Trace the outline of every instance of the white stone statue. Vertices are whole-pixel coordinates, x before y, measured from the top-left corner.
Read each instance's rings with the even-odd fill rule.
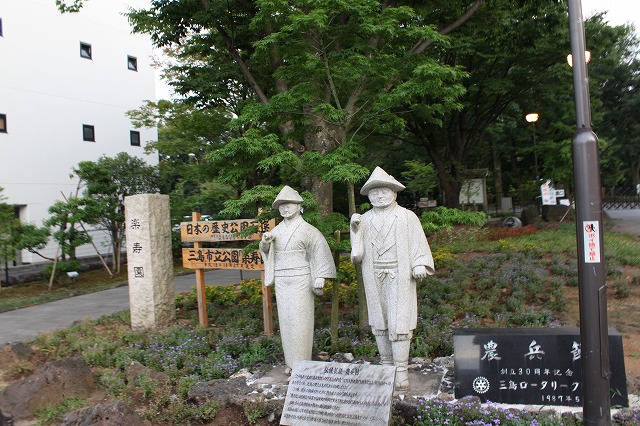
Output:
[[[417,323],[417,304],[416,281],[434,273],[434,262],[427,240],[418,218],[413,212],[402,207],[396,203],[397,192],[405,189],[403,185],[378,166],[359,192],[368,196],[373,208],[364,214],[354,214],[351,219],[351,258],[354,263],[362,263],[362,272],[367,301],[370,325],[374,334],[383,365],[393,365],[397,366],[395,387],[396,391],[405,391],[409,389],[408,364],[410,341]]]
[[[272,231],[264,233],[259,247],[265,263],[265,286],[275,284],[275,288],[280,332],[288,373],[296,362],[302,360],[311,360],[314,326],[314,294],[321,294],[326,279],[336,278],[336,270],[330,249],[323,235],[316,228],[304,221],[301,215],[301,204],[303,200],[299,193],[287,185],[279,193],[272,206],[278,208],[283,220]]]

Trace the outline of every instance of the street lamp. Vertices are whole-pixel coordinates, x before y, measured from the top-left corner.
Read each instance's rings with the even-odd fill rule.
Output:
[[[534,165],[536,177],[536,183],[539,179],[538,170],[538,161],[536,147],[536,137],[535,124],[539,118],[539,113],[530,113],[525,116],[526,122],[532,123],[533,129],[533,145],[534,161]]]
[[[574,66],[573,65],[573,58],[572,54],[568,54],[567,57],[567,61],[570,67]],[[590,61],[591,55],[590,51],[586,50],[585,51],[585,62],[587,63]]]

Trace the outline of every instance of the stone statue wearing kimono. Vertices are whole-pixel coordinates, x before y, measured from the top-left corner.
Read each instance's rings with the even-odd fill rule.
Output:
[[[301,204],[303,200],[299,193],[286,185],[279,193],[272,206],[278,209],[283,219],[272,231],[264,233],[259,246],[265,263],[265,286],[275,284],[275,290],[280,332],[288,373],[298,360],[311,360],[314,326],[314,294],[322,294],[325,279],[336,278],[336,269],[330,249],[323,235],[314,227],[306,222],[301,215]]]
[[[413,212],[396,204],[397,193],[406,187],[379,167],[376,167],[360,192],[368,197],[373,208],[362,215],[354,214],[351,219],[351,258],[354,263],[362,263],[362,270],[370,323],[377,345],[382,365],[396,365],[395,390],[401,392],[409,389],[408,364],[410,341],[417,324],[417,303],[416,280],[422,280],[428,275],[434,274],[434,263],[427,240],[418,218]]]

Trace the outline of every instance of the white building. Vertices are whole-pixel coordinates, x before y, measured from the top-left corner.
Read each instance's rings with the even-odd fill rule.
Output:
[[[40,226],[48,216],[48,209],[55,201],[76,193],[77,179],[69,177],[73,167],[83,160],[95,160],[104,155],[111,157],[122,151],[143,158],[150,164],[158,164],[157,155],[148,156],[142,151],[146,142],[157,139],[157,129],[136,129],[125,115],[126,111],[140,108],[144,100],[155,100],[155,71],[152,67],[152,48],[149,37],[131,34],[131,28],[124,13],[131,7],[148,7],[148,0],[87,0],[79,13],[60,14],[53,0],[0,0],[0,184],[7,203],[18,206],[20,219]],[[96,255],[91,245],[78,248],[78,256]],[[25,251],[22,262],[37,262],[42,259]],[[51,257],[56,253],[57,245],[51,244],[43,251]],[[93,235],[98,242],[104,242],[104,235]],[[99,244],[106,252],[108,247]]]

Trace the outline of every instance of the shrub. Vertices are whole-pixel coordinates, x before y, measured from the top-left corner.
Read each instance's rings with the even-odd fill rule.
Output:
[[[433,209],[424,211],[420,217],[420,221],[424,230],[427,235],[435,233],[443,229],[451,229],[454,225],[482,226],[487,222],[488,216],[483,212],[473,212],[465,211],[443,207],[437,207]]]
[[[54,274],[54,280],[56,283],[60,283],[60,278],[65,278],[68,272],[76,271],[80,271],[82,268],[81,262],[76,259],[68,259],[70,260],[56,262],[56,266]],[[53,268],[53,263],[46,265],[43,269],[43,275],[45,279],[49,279],[51,275]]]

